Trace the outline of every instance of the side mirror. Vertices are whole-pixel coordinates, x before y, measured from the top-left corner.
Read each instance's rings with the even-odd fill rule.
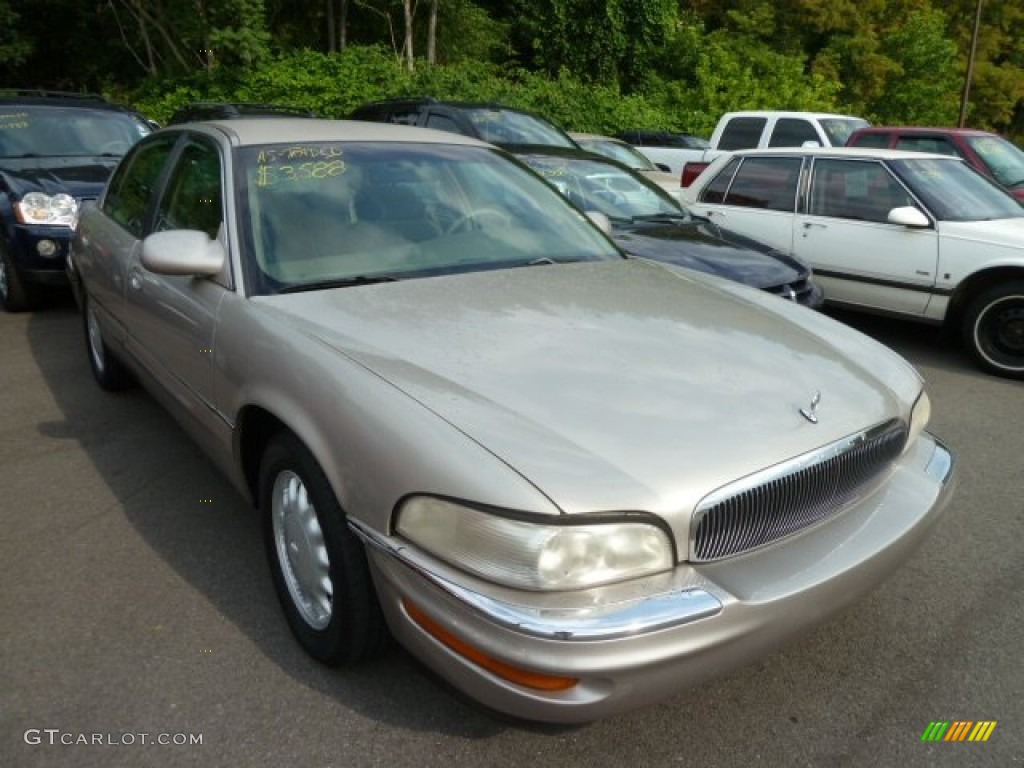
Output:
[[[588,210],[584,212],[588,218],[600,229],[608,236],[612,236],[612,227],[611,222],[607,215],[599,211],[593,210]]]
[[[805,140],[801,145],[802,148],[816,148],[822,146],[820,142],[816,140]]]
[[[220,241],[210,239],[206,233],[195,230],[171,230],[150,235],[143,241],[141,260],[143,266],[150,271],[161,275],[196,276],[210,277],[218,274],[223,270],[226,260],[226,252]]]
[[[911,206],[892,208],[887,217],[887,221],[890,223],[911,228],[927,228],[931,225],[929,219],[918,208]]]

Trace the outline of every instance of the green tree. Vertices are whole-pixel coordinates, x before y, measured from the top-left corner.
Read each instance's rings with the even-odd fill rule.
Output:
[[[563,71],[588,82],[621,84],[628,89],[640,80],[652,48],[663,44],[677,16],[675,3],[668,0],[515,0],[512,5],[516,17],[514,34],[523,63],[554,75]]]
[[[947,19],[940,10],[912,12],[900,27],[892,29],[880,42],[880,51],[897,66],[886,81],[873,105],[865,105],[864,114],[873,121],[882,124],[905,123],[927,125],[953,125],[957,117],[961,76],[958,65],[956,44],[946,36]]]
[[[29,40],[21,36],[19,26],[20,16],[11,6],[9,0],[0,0],[0,64],[6,68],[7,66],[21,63],[31,54],[33,47]]]
[[[971,86],[967,123],[970,127],[985,128],[1015,135],[1024,141],[1024,50],[1021,45],[1024,35],[1024,3],[989,0],[982,5],[981,25]],[[958,44],[961,81],[961,88],[965,77],[977,0],[953,0],[949,5],[950,35]]]

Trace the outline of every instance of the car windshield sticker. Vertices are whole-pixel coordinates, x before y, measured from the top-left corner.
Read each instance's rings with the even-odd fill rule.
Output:
[[[25,112],[12,113],[0,114],[0,130],[17,129],[23,129],[28,128],[30,124],[28,119],[29,115]]]
[[[567,175],[567,168],[564,164],[558,165],[551,164],[553,165],[540,165],[535,169],[540,176],[547,177],[562,177]]]
[[[343,174],[348,169],[343,158],[343,151],[339,146],[321,145],[294,145],[281,148],[268,148],[261,151],[257,159],[257,186],[264,187],[303,180],[332,178]]]

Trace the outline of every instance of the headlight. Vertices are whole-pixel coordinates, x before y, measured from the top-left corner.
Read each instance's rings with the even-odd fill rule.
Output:
[[[912,410],[909,425],[907,445],[908,447],[913,444],[926,427],[930,419],[931,411],[930,400],[926,392],[922,390]]]
[[[398,515],[396,529],[402,536],[448,563],[494,582],[517,588],[546,591],[581,589],[652,574],[672,568],[672,546],[665,532],[652,524],[622,520],[556,525],[504,517],[434,497],[415,497],[403,504]]]
[[[32,192],[25,195],[15,206],[17,217],[20,222],[27,224],[62,226],[73,227],[78,210],[78,202],[68,194],[60,193],[52,196],[37,192]]]

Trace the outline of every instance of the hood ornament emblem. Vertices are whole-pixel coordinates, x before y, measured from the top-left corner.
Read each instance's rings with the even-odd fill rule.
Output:
[[[821,399],[821,392],[817,391],[811,401],[809,408],[800,408],[799,410],[800,414],[812,424],[818,424],[817,409]]]

